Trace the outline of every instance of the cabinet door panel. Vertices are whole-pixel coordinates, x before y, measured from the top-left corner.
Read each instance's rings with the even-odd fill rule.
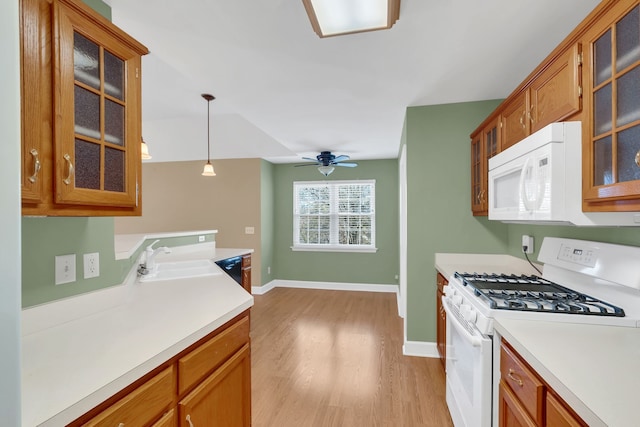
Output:
[[[539,76],[530,85],[531,98],[530,115],[532,133],[553,122],[559,121],[576,113],[581,110],[580,75],[580,63],[581,45],[578,43],[561,55]]]
[[[586,211],[619,210],[638,210],[638,200],[640,196],[640,7],[637,2],[618,2],[586,33],[582,43],[585,48],[585,66],[589,66],[589,80],[585,97],[591,105],[592,112],[588,117],[589,125],[584,136],[583,171],[583,195]]]
[[[187,355],[180,358],[178,362],[178,391],[180,395],[187,391],[199,381],[229,358],[239,349],[249,341],[249,317],[244,317]]]
[[[499,387],[499,427],[537,427],[537,425],[530,417],[508,385],[507,385],[501,380]]]
[[[20,4],[21,56],[21,146],[22,172],[21,195],[23,202],[38,203],[44,201],[46,188],[45,183],[51,170],[52,109],[50,94],[52,90],[50,72],[51,60],[51,12],[48,3],[35,0],[21,0]]]
[[[502,136],[501,141],[502,145],[501,150],[504,150],[528,136],[530,132],[530,122],[527,116],[529,101],[529,91],[525,90],[515,97],[502,111]]]
[[[583,427],[587,425],[577,418],[551,393],[547,393],[546,406],[546,426],[561,427]]]
[[[125,425],[140,426],[147,425],[157,418],[173,404],[173,398],[175,387],[175,378],[173,366],[171,366],[144,384],[109,408],[90,420],[83,426],[117,426],[122,423]]]
[[[54,138],[55,153],[55,199],[56,203],[135,207],[137,202],[136,187],[140,165],[139,84],[140,54],[91,21],[69,5],[59,0],[54,2],[54,81],[57,89],[54,93],[54,100],[56,124]],[[93,144],[98,150],[77,150]]]
[[[179,404],[179,426],[184,427],[248,427],[251,423],[251,388],[249,347],[247,343],[243,348],[184,398]]]

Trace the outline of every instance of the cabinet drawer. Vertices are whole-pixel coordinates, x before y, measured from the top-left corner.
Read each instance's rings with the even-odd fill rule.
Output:
[[[543,425],[544,385],[538,378],[536,374],[531,371],[516,352],[503,343],[501,347],[501,352],[500,367],[502,380],[509,386],[523,406],[531,416],[539,425]]]
[[[117,402],[113,405],[83,425],[88,426],[117,426],[121,424],[135,426],[148,425],[160,416],[161,414],[172,406],[175,387],[175,378],[173,365],[160,373]]]
[[[178,364],[178,389],[180,396],[230,357],[240,348],[249,341],[249,317],[244,317],[234,324],[205,343],[179,359]]]
[[[177,414],[176,410],[173,409],[168,412],[159,420],[150,427],[176,427],[177,425]]]
[[[250,267],[251,265],[251,255],[246,255],[242,257],[242,268]]]

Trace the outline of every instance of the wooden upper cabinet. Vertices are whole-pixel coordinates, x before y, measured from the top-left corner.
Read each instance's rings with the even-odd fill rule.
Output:
[[[585,99],[590,106],[589,113],[583,136],[583,209],[591,211],[640,210],[640,6],[638,1],[619,1],[586,32],[583,41],[585,48],[585,64],[590,64]]]
[[[502,151],[528,136],[530,132],[530,122],[527,117],[529,101],[529,90],[524,90],[510,100],[501,111],[502,133]]]
[[[141,56],[148,52],[145,47],[79,0],[21,0],[22,132],[22,190],[23,214],[78,216],[105,215],[140,215],[141,152]]]
[[[488,162],[490,158],[500,152],[501,146],[500,117],[497,117],[491,121],[479,132],[472,137],[471,148],[472,204],[472,211],[474,216],[484,215],[488,215]]]
[[[560,55],[537,77],[533,80],[529,88],[530,94],[530,103],[528,115],[531,134],[551,123],[562,120],[580,111],[582,107],[581,102],[582,98],[581,75],[582,52],[581,43],[576,43]]]

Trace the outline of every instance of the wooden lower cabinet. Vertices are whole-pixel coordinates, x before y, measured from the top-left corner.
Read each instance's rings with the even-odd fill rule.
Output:
[[[515,350],[503,339],[501,345],[500,368],[501,377],[499,387],[499,427],[587,427],[586,423],[575,414],[572,409],[557,396],[551,387],[542,380],[539,376]]]
[[[517,397],[508,385],[504,381],[500,381],[499,390],[499,414],[500,426],[509,427],[534,427],[539,426],[532,419]]]
[[[105,427],[130,426],[170,427],[197,427],[206,426],[243,427],[251,425],[251,380],[249,324],[249,312],[246,311],[163,364],[147,375],[118,393],[68,425],[68,427],[88,426]]]
[[[242,262],[241,266],[242,268],[242,272],[241,283],[243,287],[247,292],[251,293],[251,254],[247,254],[242,256]]]
[[[246,344],[224,364],[206,379],[183,399],[179,403],[179,427],[220,427],[251,426],[250,395],[251,391],[250,358],[250,345]]]
[[[177,417],[176,419],[177,412],[175,409],[171,409],[170,411],[166,413],[163,417],[151,426],[152,427],[176,427],[177,425]]]
[[[173,405],[176,376],[174,367],[170,366],[146,382],[82,425],[87,426],[93,426],[148,425],[161,416]]]

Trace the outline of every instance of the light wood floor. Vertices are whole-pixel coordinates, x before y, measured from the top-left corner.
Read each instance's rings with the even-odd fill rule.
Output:
[[[386,293],[335,291],[284,288],[276,288],[264,295],[255,297],[255,303],[251,313],[252,367],[252,422],[254,427],[294,427],[314,426],[371,427],[375,426],[396,427],[452,426],[445,400],[445,377],[439,359],[402,356],[402,322],[398,316],[395,295]]]

